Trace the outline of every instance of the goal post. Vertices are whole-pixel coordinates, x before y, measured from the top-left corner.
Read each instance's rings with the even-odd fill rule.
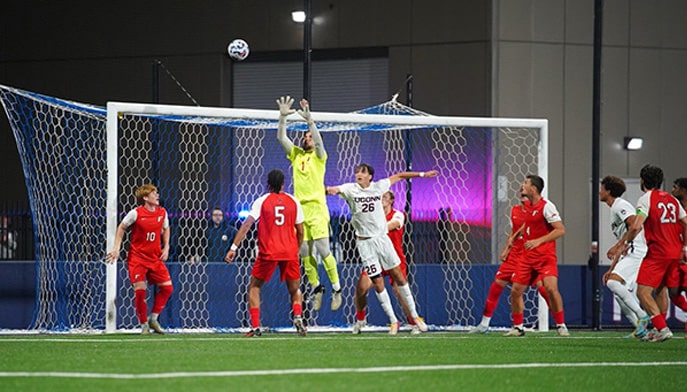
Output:
[[[279,111],[109,102],[106,108],[58,99],[0,85],[0,98],[17,141],[32,210],[36,240],[37,301],[32,330],[135,330],[138,326],[125,261],[128,247],[126,237],[118,263],[105,265],[101,259],[112,248],[117,225],[127,211],[136,206],[133,190],[149,181],[159,187],[161,203],[169,212],[173,244],[168,265],[176,289],[160,319],[165,326],[178,330],[220,331],[248,328],[247,290],[255,251],[254,227],[245,239],[233,264],[209,258],[207,232],[211,208],[221,206],[229,223],[238,228],[251,202],[266,191],[265,176],[274,167],[286,172],[286,192],[293,192],[290,164],[275,136]],[[313,112],[313,118],[322,134],[328,155],[326,186],[354,181],[354,166],[365,161],[376,169],[375,180],[406,170],[439,170],[440,177],[394,183],[395,208],[407,213],[404,241],[410,283],[421,315],[437,329],[465,328],[478,323],[499,253],[510,231],[509,213],[525,175],[536,173],[547,180],[547,120],[433,116],[392,101],[354,113]],[[337,197],[329,197],[332,253],[338,261],[345,305],[337,312],[330,312],[328,295],[320,312],[312,310],[311,289],[304,283],[304,311],[310,327],[347,327],[354,322],[353,294],[361,267],[346,203]],[[287,294],[277,277],[263,286],[262,322],[271,327],[291,326]],[[548,319],[546,308],[538,304],[536,290],[527,290],[525,322],[546,331]],[[308,125],[296,114],[287,120],[287,133],[297,145]],[[491,323],[499,327],[511,323],[505,295]],[[382,326],[387,321],[374,298],[370,299],[369,323]],[[321,266],[322,284],[331,287]],[[395,314],[404,315],[394,298]]]

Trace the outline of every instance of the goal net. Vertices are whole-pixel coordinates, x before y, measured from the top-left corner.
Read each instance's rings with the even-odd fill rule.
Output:
[[[128,243],[123,243],[120,262],[109,266],[101,261],[113,242],[116,226],[128,210],[135,207],[134,189],[149,181],[160,188],[161,202],[170,215],[172,244],[168,266],[176,289],[161,318],[165,326],[182,330],[230,330],[248,327],[247,290],[255,251],[255,226],[241,246],[235,263],[209,259],[208,229],[212,207],[222,207],[231,226],[238,227],[254,199],[266,192],[266,174],[275,167],[286,173],[286,191],[292,192],[291,169],[276,136],[278,111],[119,103],[109,103],[106,109],[0,86],[0,95],[21,155],[34,219],[38,287],[35,316],[31,328],[48,330],[135,329],[138,324],[125,262]],[[404,170],[440,170],[440,177],[400,182],[391,187],[396,196],[394,207],[406,213],[404,247],[409,266],[409,280],[421,313],[435,328],[468,327],[480,321],[483,302],[495,269],[482,268],[497,261],[510,229],[509,214],[525,175],[535,173],[547,179],[546,120],[450,117],[432,116],[392,101],[355,113],[313,113],[329,156],[325,184],[334,185],[354,181],[354,167],[361,162],[372,164],[377,180]],[[327,295],[321,311],[314,312],[309,297],[312,289],[304,285],[305,313],[310,327],[347,327],[354,322],[353,294],[361,268],[347,205],[338,197],[328,197],[332,231],[331,242],[342,282],[344,303],[338,312],[329,311]],[[285,288],[276,276],[262,290],[261,322],[271,327],[290,327],[290,309]],[[540,308],[535,290],[529,290],[526,299],[526,322],[534,326]],[[307,126],[296,114],[286,123],[289,136],[298,144]],[[375,299],[370,299],[370,323],[380,325],[387,322]],[[507,304],[498,307],[509,320]],[[329,283],[321,266],[321,277],[326,287]],[[403,320],[401,308],[395,305],[396,314]]]

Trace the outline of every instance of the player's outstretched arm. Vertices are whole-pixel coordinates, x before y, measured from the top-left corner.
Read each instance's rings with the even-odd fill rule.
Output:
[[[292,141],[288,137],[286,133],[286,118],[295,112],[291,107],[294,101],[294,99],[289,96],[281,97],[276,101],[278,105],[280,113],[278,124],[277,134],[277,138],[286,153],[289,154],[294,146]]]
[[[120,250],[123,239],[124,234],[127,228],[128,227],[121,222],[118,226],[115,236],[115,239],[113,249],[107,253],[105,260],[109,263],[113,263],[117,261],[119,257]]]
[[[305,98],[300,101],[301,110],[298,110],[298,114],[305,119],[308,125],[310,131],[314,146],[314,151],[318,158],[322,159],[326,156],[326,151],[324,146],[322,137],[319,131],[312,118],[311,113],[309,107],[309,103]]]
[[[327,195],[336,195],[340,193],[340,189],[339,186],[326,186],[325,189]]]
[[[255,221],[255,218],[249,215],[243,223],[236,234],[233,240],[229,250],[226,255],[224,260],[228,263],[233,262],[237,252],[238,247]]]
[[[395,174],[389,177],[391,184],[393,184],[401,180],[409,179],[418,177],[429,178],[437,177],[439,173],[436,169],[424,172],[403,172]]]

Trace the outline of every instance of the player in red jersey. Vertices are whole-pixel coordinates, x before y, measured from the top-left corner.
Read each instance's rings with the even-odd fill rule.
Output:
[[[523,192],[521,187],[519,192],[520,204],[513,206],[511,210],[511,223],[512,229],[505,246],[500,255],[501,264],[495,275],[493,283],[490,287],[483,311],[483,316],[480,323],[468,332],[470,333],[488,333],[491,318],[498,304],[499,298],[504,289],[507,284],[512,283],[512,276],[515,271],[517,266],[524,254],[524,242],[522,234],[526,217],[529,200]],[[547,303],[549,303],[548,294],[544,288],[542,280],[537,277],[534,285]],[[522,296],[518,299],[522,301]],[[524,310],[524,300],[522,306]]]
[[[164,262],[168,259],[170,244],[170,233],[169,222],[166,210],[159,206],[159,191],[153,184],[145,184],[134,191],[139,206],[129,212],[118,226],[113,249],[106,255],[106,261],[112,263],[118,259],[123,237],[127,229],[131,228],[130,248],[128,253],[127,262],[129,277],[135,292],[134,306],[142,329],[142,334],[149,334],[151,327],[156,333],[165,334],[158,321],[158,317],[173,292],[173,288],[170,275]],[[146,297],[148,283],[157,285],[158,289],[151,314],[148,319]],[[160,235],[162,239],[162,248],[160,240]]]
[[[674,304],[687,313],[687,300],[684,295],[683,292],[687,291],[687,264],[676,263],[671,271],[670,278],[668,279],[667,286],[669,290],[669,297]],[[687,178],[682,178],[675,179],[671,193],[678,199],[683,208],[687,208]],[[687,340],[687,322],[685,326],[686,338]]]
[[[671,269],[677,264],[687,262],[687,215],[684,209],[671,194],[660,190],[664,178],[662,168],[648,164],[640,170],[640,184],[644,193],[637,202],[637,217],[626,233],[613,248],[614,252],[626,253],[630,243],[643,227],[648,249],[647,253],[639,269],[637,280],[637,295],[642,306],[650,316],[654,327],[642,340],[655,342],[670,339],[673,335],[666,323],[665,314],[667,312],[668,302],[665,296],[665,288],[669,282]]]
[[[281,281],[285,281],[291,300],[294,327],[300,336],[306,336],[306,329],[302,316],[302,295],[299,287],[301,278],[299,256],[299,249],[303,241],[304,231],[303,227],[304,215],[300,203],[290,194],[283,192],[284,180],[284,172],[274,169],[268,175],[267,183],[269,192],[253,202],[249,215],[239,229],[225,258],[226,263],[231,263],[235,258],[238,246],[244,238],[254,222],[258,221],[257,237],[258,247],[258,254],[252,269],[249,290],[249,306],[251,329],[244,337],[260,336],[260,292],[265,282],[269,281],[277,266],[279,266]]]
[[[393,192],[389,190],[382,195],[382,204],[386,218],[387,223],[388,235],[401,262],[399,267],[403,275],[407,280],[407,263],[402,244],[404,232],[405,218],[405,214],[402,212],[393,208],[395,197]],[[358,283],[356,290],[360,292],[356,297],[356,323],[353,327],[353,334],[360,333],[365,323],[367,300],[367,293],[372,288],[373,284],[369,278],[364,279],[368,274],[363,270],[361,278]],[[393,279],[388,271],[383,270],[382,275],[389,277],[389,281],[411,327],[411,335],[416,335],[422,332],[412,315],[410,308],[406,301],[399,291],[397,283]]]
[[[541,177],[534,175],[528,175],[522,186],[523,193],[527,196],[530,204],[527,210],[523,231],[524,249],[524,256],[516,268],[512,278],[511,301],[511,307],[513,322],[513,328],[504,336],[523,336],[524,307],[522,297],[524,291],[533,279],[538,276],[542,278],[544,287],[548,294],[550,307],[556,326],[557,331],[560,336],[570,336],[564,320],[563,302],[558,289],[558,277],[556,248],[555,241],[566,233],[561,217],[554,204],[542,197],[541,193],[544,188],[544,181]]]

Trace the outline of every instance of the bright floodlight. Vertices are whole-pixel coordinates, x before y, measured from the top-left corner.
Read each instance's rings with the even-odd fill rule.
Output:
[[[304,11],[292,11],[291,16],[292,14],[292,19],[293,21],[298,23],[302,23],[305,21],[306,17],[306,15]]]
[[[643,138],[639,137],[625,137],[624,140],[624,148],[627,150],[638,150],[642,148],[643,144]]]

